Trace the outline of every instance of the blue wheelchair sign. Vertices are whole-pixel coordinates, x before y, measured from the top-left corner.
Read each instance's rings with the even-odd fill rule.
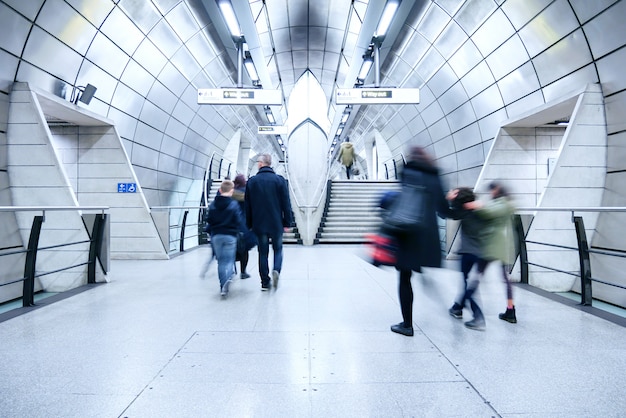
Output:
[[[136,193],[137,189],[137,187],[136,183],[118,183],[118,193]]]

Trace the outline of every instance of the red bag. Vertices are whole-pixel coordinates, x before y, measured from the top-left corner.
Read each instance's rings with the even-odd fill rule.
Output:
[[[396,239],[388,235],[378,233],[380,234],[366,234],[368,251],[371,263],[376,266],[384,265],[393,266],[396,264],[396,258],[397,244]]]

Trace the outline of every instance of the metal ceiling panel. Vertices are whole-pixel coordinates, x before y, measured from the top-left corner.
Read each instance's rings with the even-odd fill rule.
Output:
[[[619,2],[621,0],[596,0],[592,1],[586,0],[570,0],[570,3],[575,11],[579,21],[584,24],[585,23],[607,8],[615,3]]]
[[[177,140],[166,134],[163,138],[161,144],[160,151],[165,154],[175,157],[180,153],[182,146],[182,142],[179,140]],[[178,136],[183,140],[184,136],[185,132]],[[187,130],[184,126],[180,125],[185,131]],[[169,129],[169,123],[168,126]]]
[[[217,88],[226,87],[231,87],[236,84],[230,79],[229,75],[225,70],[220,60],[216,59],[207,64],[204,68],[205,72],[212,81],[213,85]]]
[[[626,89],[626,77],[624,77],[624,70],[626,67],[626,48],[622,48],[606,57],[599,60],[596,63],[598,69],[598,73],[602,82],[602,86],[604,95],[608,96]]]
[[[24,45],[25,44],[31,28],[30,22],[3,4],[0,4],[0,48],[10,52],[17,56],[21,56]]]
[[[429,82],[429,85],[433,93],[436,97],[440,96],[454,84],[458,79],[449,65],[446,63],[436,72]]]
[[[169,118],[166,128],[165,133],[168,139],[166,140],[169,142],[179,142],[183,140],[186,134],[187,126],[182,123],[174,118]],[[173,153],[169,153],[173,155]]]
[[[592,84],[599,82],[595,65],[592,63],[574,72],[567,74],[567,76],[560,79],[549,85],[544,87],[542,91],[546,102],[552,101],[562,97],[564,93],[579,90],[583,86],[590,83]]]
[[[140,113],[139,120],[155,128],[160,132],[164,131],[169,117],[167,113],[148,100],[145,100],[144,104]]]
[[[434,43],[451,19],[449,15],[437,5],[431,2],[430,6],[424,16],[417,29],[419,33],[423,35],[430,43]]]
[[[566,36],[578,27],[575,15],[566,0],[558,0],[548,7],[527,25],[518,32],[530,56],[533,57],[537,55]],[[549,26],[546,22],[550,22]]]
[[[102,34],[98,32],[88,52],[86,57],[101,68],[108,72],[116,78],[120,77],[129,60],[129,56]]]
[[[472,39],[483,56],[486,57],[498,47],[507,39],[515,33],[515,30],[508,19],[500,9],[497,9],[488,19],[473,35]]]
[[[491,0],[473,0],[475,1],[465,2],[460,10],[455,17],[456,23],[462,28],[465,33],[470,35],[474,33],[493,12],[496,8],[496,4]]]
[[[626,2],[621,1],[588,23],[583,26],[586,35],[595,58],[601,57],[608,53],[617,49],[623,45],[626,38],[626,26],[623,21],[626,14]]]
[[[461,83],[455,79],[456,83],[439,98],[439,102],[444,112],[448,114],[455,109],[465,102],[469,100],[469,98],[466,93]]]
[[[573,71],[584,66],[592,61],[588,45],[582,30],[578,30],[536,57],[533,62],[542,87]]]
[[[45,4],[37,20],[37,24],[67,45],[84,55],[96,33],[96,28],[73,9],[66,3],[61,0],[48,0]]]
[[[144,35],[137,27],[119,8],[115,8],[111,13],[102,26],[100,30],[120,48],[129,55],[132,55],[144,38]]]
[[[101,27],[106,18],[114,7],[116,2],[107,2],[88,0],[64,0],[68,3],[97,28]]]
[[[267,9],[271,27],[273,31],[284,29],[289,27],[288,12],[288,5],[287,0],[272,0],[272,7],[268,7]]]
[[[208,40],[203,32],[198,32],[195,36],[190,39],[185,45],[191,54],[193,60],[197,62],[200,67],[203,68],[212,60],[216,58],[216,54],[208,41]]]
[[[133,59],[139,63],[154,76],[156,77],[162,70],[167,61],[167,59],[155,45],[147,37],[139,46],[133,55]]]
[[[528,61],[530,58],[526,52],[524,45],[520,38],[515,35],[510,38],[490,55],[486,60],[489,67],[496,80],[500,79]]]
[[[193,110],[182,101],[178,101],[173,111],[172,116],[184,124],[188,125],[191,121],[195,113]]]
[[[472,147],[478,144],[482,141],[481,134],[477,123],[473,123],[467,126],[462,129],[452,134],[456,150],[459,151]]]
[[[446,116],[450,127],[450,131],[454,133],[466,127],[472,123],[476,121],[476,115],[472,106],[470,102],[465,102],[465,103],[451,112]]]
[[[132,138],[135,132],[136,128],[138,122],[136,118],[130,116],[125,113],[118,110],[110,106],[107,116],[110,119],[115,121],[115,127],[120,137],[125,138]],[[130,149],[126,148],[127,152]]]
[[[473,98],[471,101],[475,113],[476,119],[480,119],[489,114],[505,106],[504,105],[500,92],[497,87],[497,85],[492,85]]]
[[[406,46],[401,53],[401,59],[405,60],[413,69],[428,50],[431,45],[429,43],[422,35],[417,32],[413,32],[409,40],[406,44]]]
[[[119,84],[111,100],[111,105],[120,110],[134,117],[138,117],[141,111],[145,98],[123,84]]]
[[[179,0],[152,0],[163,15],[165,15],[174,7],[181,1]]]
[[[416,68],[417,73],[427,82],[439,69],[445,62],[444,58],[440,55],[438,51],[434,49],[430,49],[419,63]]]
[[[445,116],[438,102],[433,102],[433,103],[423,110],[422,109],[421,116],[427,127],[432,125],[441,119]]]
[[[473,97],[481,91],[494,83],[495,81],[485,61],[483,61],[464,77],[460,79],[469,97]]]
[[[15,78],[19,61],[18,59],[11,55],[1,50],[0,51],[0,91],[5,92],[9,92]]]
[[[451,16],[454,16],[456,12],[459,8],[463,2],[463,0],[434,0],[437,4]]]
[[[502,5],[502,9],[515,28],[519,30],[520,29],[533,19],[554,0],[508,0]]]
[[[186,47],[181,47],[177,52],[177,53],[172,56],[171,61],[180,73],[184,75],[187,80],[192,80],[202,69],[197,62],[194,57]]]
[[[190,11],[185,2],[181,2],[171,10],[165,17],[168,22],[174,31],[183,42],[186,42],[200,30],[198,23]]]
[[[453,21],[451,21],[436,41],[434,45],[443,57],[449,57],[467,40],[467,36],[460,26]]]
[[[511,103],[539,89],[540,87],[539,82],[531,62],[526,63],[508,75],[498,81],[498,85],[505,103]]]
[[[161,20],[149,33],[149,38],[159,50],[161,50],[165,56],[170,57],[180,48],[181,44],[180,40],[169,25],[165,20]]]
[[[34,21],[42,6],[45,0],[32,0],[28,1],[20,0],[4,0],[4,2],[23,15],[29,20]],[[1,16],[6,11],[0,11]],[[2,7],[5,5],[0,5]]]
[[[465,42],[461,48],[449,59],[448,63],[454,71],[458,78],[462,78],[464,76],[482,60],[482,56],[471,39]]]
[[[163,133],[148,125],[142,121],[139,121],[134,138],[134,142],[144,147],[140,153],[136,146],[133,151],[133,157],[147,153],[149,148],[150,151],[159,149],[163,135]],[[158,157],[154,153],[152,159],[145,162],[142,166],[147,167],[153,166]]]
[[[178,100],[178,96],[174,95],[170,90],[168,90],[158,79],[153,85],[147,97],[148,101],[149,100],[161,109],[169,114],[171,113],[175,106]],[[168,82],[168,87],[170,84]]]
[[[476,167],[479,169],[481,168],[485,160],[485,155],[481,144],[468,148],[458,152],[455,157],[458,165],[457,168],[459,170],[465,170]],[[474,185],[475,179],[468,179],[466,184],[470,185]]]
[[[326,47],[327,35],[327,31],[325,27],[309,27],[308,35],[309,39],[308,50],[321,50],[323,51]]]
[[[148,33],[161,18],[160,14],[152,2],[148,2],[141,0],[121,0],[118,5],[140,29],[144,34]]]
[[[290,31],[291,49],[294,51],[298,51],[307,50],[309,45],[309,32],[308,27],[304,26],[291,26]]]
[[[41,68],[62,80],[73,80],[75,77],[76,69],[79,68],[83,58],[73,50],[50,35],[37,27],[33,27],[32,31],[26,43],[22,57],[34,65]]]
[[[443,118],[428,126],[428,130],[431,136],[432,141],[436,142],[450,135],[451,134],[447,119]],[[453,152],[453,143],[450,138],[450,147]]]

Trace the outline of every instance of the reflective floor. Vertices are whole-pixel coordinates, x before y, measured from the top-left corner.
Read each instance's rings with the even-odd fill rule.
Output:
[[[462,278],[454,269],[429,270],[426,278],[414,274],[416,336],[411,338],[389,332],[389,326],[401,320],[397,299],[396,274],[392,268],[376,268],[364,261],[362,247],[332,245],[311,247],[287,246],[279,289],[261,293],[255,251],[251,252],[250,279],[235,281],[227,299],[221,299],[215,264],[202,274],[210,251],[204,247],[166,261],[113,261],[109,283],[0,323],[0,417],[505,417],[622,417],[626,408],[626,328],[564,304],[558,303],[521,287],[515,287],[518,324],[509,324],[496,317],[505,308],[505,288],[490,269],[480,291],[487,322],[485,332],[470,330],[447,313]]]

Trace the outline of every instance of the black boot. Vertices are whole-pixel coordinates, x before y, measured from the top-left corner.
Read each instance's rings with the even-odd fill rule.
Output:
[[[508,322],[513,323],[517,323],[516,315],[515,311],[515,307],[511,308],[507,308],[505,313],[503,313],[499,314],[499,318]]]

